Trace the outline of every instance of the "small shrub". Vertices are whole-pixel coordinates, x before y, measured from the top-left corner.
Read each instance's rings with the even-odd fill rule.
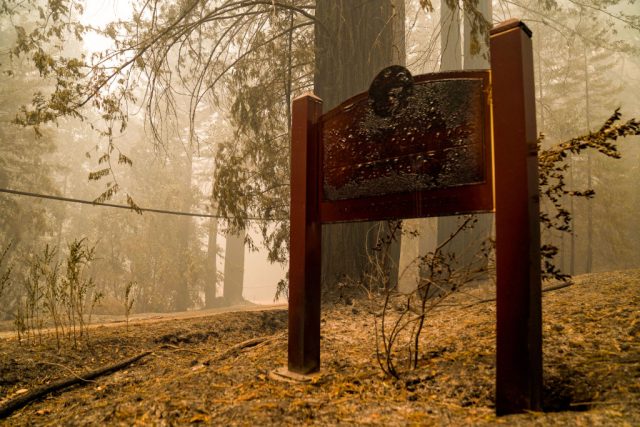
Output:
[[[0,320],[10,318],[11,313],[10,309],[11,303],[10,305],[9,292],[12,287],[12,280],[13,264],[8,261],[8,253],[12,245],[10,242],[0,253]]]
[[[126,323],[127,332],[129,328],[129,321],[130,315],[133,305],[135,301],[135,298],[133,294],[137,285],[136,281],[131,281],[127,283],[125,288],[124,301],[124,308]]]
[[[95,247],[90,247],[85,238],[78,240],[74,240],[68,247],[69,251],[66,262],[66,270],[65,275],[62,279],[61,298],[68,322],[68,333],[75,347],[79,338],[86,337],[88,333],[85,321],[85,315],[90,316],[96,304],[100,301],[102,294],[95,292],[95,283],[92,277],[87,278],[85,272],[91,262],[95,260]]]
[[[11,268],[0,274],[0,282],[2,294],[11,288],[15,299],[12,313],[19,342],[37,340],[42,341],[44,327],[52,327],[58,348],[62,345],[62,341],[65,337],[76,347],[79,338],[88,338],[87,326],[90,322],[93,310],[102,298],[102,293],[96,292],[94,280],[86,274],[88,266],[95,258],[95,250],[87,244],[86,239],[72,241],[69,247],[64,275],[61,274],[62,264],[56,261],[59,249],[46,245],[41,253],[31,254],[24,257],[26,273],[21,282],[10,281]],[[1,266],[8,249],[4,250],[0,259]]]
[[[5,259],[7,258],[7,254],[13,244],[9,243],[0,254],[0,302],[5,292],[5,290],[9,288],[11,280],[11,276],[13,265],[9,264],[3,267],[3,263],[6,264]]]
[[[487,259],[491,247],[487,244],[478,256],[482,259],[466,267],[454,268],[457,263],[456,254],[444,250],[447,244],[459,234],[475,225],[477,218],[471,215],[463,218],[462,222],[450,237],[432,251],[417,257],[412,263],[418,263],[420,274],[415,289],[406,293],[400,292],[397,287],[397,283],[390,283],[387,278],[383,283],[382,290],[381,307],[373,310],[376,341],[376,353],[378,364],[384,373],[398,379],[401,374],[400,360],[404,357],[406,369],[417,369],[420,352],[420,340],[427,314],[469,283],[486,274]],[[401,226],[394,223],[389,226],[389,234],[381,239],[376,246],[378,250],[388,253],[388,247],[395,239],[395,235],[401,230]],[[373,269],[373,271],[384,272],[384,266]],[[370,297],[374,293],[370,284],[368,290]]]

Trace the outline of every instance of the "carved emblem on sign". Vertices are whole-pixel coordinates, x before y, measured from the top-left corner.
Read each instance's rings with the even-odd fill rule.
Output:
[[[407,69],[399,65],[395,65],[386,68],[379,73],[373,81],[368,91],[369,99],[375,114],[381,117],[397,116],[406,108],[413,93],[413,88],[414,84],[413,77]]]

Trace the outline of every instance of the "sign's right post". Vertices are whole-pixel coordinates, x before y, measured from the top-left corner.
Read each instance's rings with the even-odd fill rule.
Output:
[[[496,414],[501,415],[541,409],[542,368],[541,285],[539,202],[536,118],[531,31],[521,21],[511,20],[494,27],[490,36],[494,149],[494,184],[496,235],[497,313],[496,395]]]

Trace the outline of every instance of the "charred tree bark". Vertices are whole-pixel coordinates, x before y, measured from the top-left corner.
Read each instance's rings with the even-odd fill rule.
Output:
[[[350,0],[317,0],[315,38],[316,66],[314,80],[314,93],[322,99],[325,113],[349,97],[367,90],[373,78],[382,69],[393,64],[404,64],[405,58],[404,29],[404,2],[399,0],[371,0],[367,2],[357,2]],[[330,283],[344,276],[360,280],[367,267],[367,238],[371,247],[375,243],[375,223],[362,223],[324,225],[322,233],[322,283]],[[398,241],[392,249],[392,276],[396,277],[400,246]]]

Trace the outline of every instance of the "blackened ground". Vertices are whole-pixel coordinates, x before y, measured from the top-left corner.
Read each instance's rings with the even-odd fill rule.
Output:
[[[18,345],[14,339],[0,339],[0,403],[38,386],[120,360],[150,349],[153,353],[123,370],[39,400],[0,421],[4,425],[179,425],[199,423],[222,425],[376,424],[383,425],[427,424],[590,425],[640,425],[640,270],[577,276],[574,285],[543,294],[544,332],[545,413],[532,413],[495,418],[493,405],[495,334],[495,303],[483,302],[493,293],[489,283],[479,285],[430,313],[422,338],[420,366],[417,370],[407,370],[401,365],[401,379],[385,378],[376,359],[372,301],[355,293],[329,294],[322,315],[322,372],[307,383],[291,383],[278,380],[274,372],[286,364],[286,310],[230,312],[202,317],[153,322],[92,329],[88,345],[57,350],[53,337],[45,337],[43,344]],[[253,338],[265,338],[246,348],[232,347]]]

